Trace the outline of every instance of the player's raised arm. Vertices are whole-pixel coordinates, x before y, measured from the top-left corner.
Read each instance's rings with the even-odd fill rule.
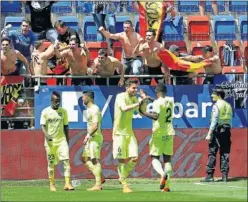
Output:
[[[130,105],[126,105],[125,100],[120,97],[119,96],[118,94],[116,100],[116,101],[120,107],[121,111],[125,112],[131,110],[132,110],[138,107],[140,103],[139,104],[138,99],[136,103]]]
[[[102,25],[99,29],[100,32],[107,38],[114,39],[115,40],[119,40],[121,36],[120,33],[113,34],[105,30],[103,26]]]
[[[140,105],[139,106],[139,110],[140,114],[149,118],[153,120],[157,120],[159,117],[159,106],[156,105],[156,102],[154,102],[153,109],[153,113],[150,113],[146,111],[147,105],[147,103],[148,99],[153,100],[153,99],[147,96],[146,92],[144,92],[141,88],[140,93],[140,95],[143,100],[142,100]]]

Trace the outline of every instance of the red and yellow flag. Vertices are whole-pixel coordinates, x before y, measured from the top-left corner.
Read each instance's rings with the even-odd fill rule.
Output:
[[[166,50],[158,52],[158,55],[163,63],[170,69],[175,70],[187,72],[196,72],[208,65],[212,64],[211,63],[210,61],[208,62],[204,61],[197,63],[196,63],[185,61],[175,56],[174,54],[167,50]]]
[[[1,106],[4,108],[2,116],[13,116],[15,112],[15,109],[17,104],[16,100],[17,100],[22,89],[23,84],[21,83],[24,81],[24,77],[22,76],[2,76],[1,79],[1,102]]]
[[[155,41],[156,40],[157,40],[160,34],[162,25],[166,14],[167,4],[163,2],[152,2],[154,1],[148,2],[139,2],[141,1],[138,2],[139,6],[139,16],[140,30],[140,34],[143,38],[147,35],[146,34],[147,29],[151,28],[155,29],[157,33]]]

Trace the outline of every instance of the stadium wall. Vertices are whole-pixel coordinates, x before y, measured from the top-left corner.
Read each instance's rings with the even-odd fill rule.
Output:
[[[30,131],[22,130],[16,130],[14,131],[2,131],[1,138],[1,175],[2,179],[15,180],[47,179],[47,165],[44,147],[44,138],[41,130]],[[205,137],[208,129],[177,129],[174,145],[174,154],[172,162],[174,169],[174,177],[201,177],[205,176],[205,167],[207,162],[208,146]],[[237,128],[232,130],[232,145],[230,163],[230,177],[247,177],[247,128]],[[93,177],[82,163],[80,159],[84,148],[83,143],[83,136],[87,134],[85,130],[70,130],[70,159],[72,170],[72,179],[93,178]],[[137,177],[146,178],[157,177],[156,173],[152,168],[149,153],[149,147],[148,145],[151,133],[151,130],[135,130],[136,135],[139,143],[139,160],[136,167],[131,173],[131,177]],[[104,140],[101,157],[101,161],[103,169],[103,173],[106,178],[117,178],[117,171],[116,166],[117,162],[112,158],[112,130],[103,130]],[[63,166],[59,163],[56,169],[56,177],[63,178]],[[219,156],[217,162],[216,176],[220,176],[219,163]]]

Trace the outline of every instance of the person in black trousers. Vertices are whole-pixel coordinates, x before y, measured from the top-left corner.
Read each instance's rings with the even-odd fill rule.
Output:
[[[213,179],[215,169],[216,161],[216,155],[219,149],[220,155],[220,169],[222,173],[222,177],[221,181],[226,182],[228,181],[229,165],[229,157],[231,145],[231,131],[230,133],[231,126],[230,126],[232,115],[232,108],[230,104],[224,100],[225,92],[221,89],[214,89],[211,96],[215,104],[213,105],[211,118],[211,122],[210,127],[206,139],[209,143],[208,162],[206,167],[206,171],[207,175],[205,179],[201,180],[201,182],[214,182],[214,177]]]

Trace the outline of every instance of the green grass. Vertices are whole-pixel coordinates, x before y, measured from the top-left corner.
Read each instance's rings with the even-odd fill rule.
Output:
[[[94,184],[94,180],[82,180],[80,186],[76,187],[76,190],[72,192],[67,192],[63,190],[63,180],[56,181],[57,192],[49,192],[49,184],[47,180],[19,181],[2,181],[1,188],[2,201],[62,201],[129,201],[247,201],[247,180],[235,180],[227,183],[219,182],[194,184],[200,181],[197,179],[173,179],[171,188],[173,192],[167,193],[162,193],[158,191],[159,183],[159,179],[130,179],[129,182],[134,192],[127,194],[122,193],[121,187],[116,180],[106,180],[103,191],[99,192],[89,192],[85,190]]]

